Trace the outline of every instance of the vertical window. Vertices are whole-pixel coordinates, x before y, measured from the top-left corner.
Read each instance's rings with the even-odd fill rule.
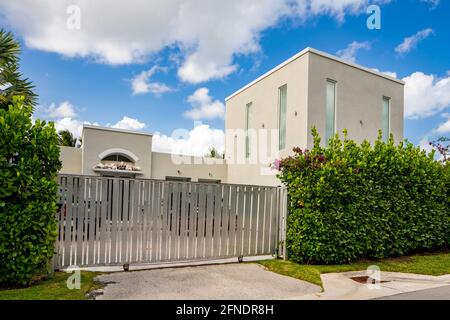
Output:
[[[252,113],[251,115],[252,109],[252,104],[251,102],[246,105],[245,112],[245,152],[246,158],[249,158],[250,156],[250,139],[249,132],[248,132],[251,125],[251,119]]]
[[[335,120],[336,98],[336,81],[330,80],[328,78],[326,89],[326,125],[325,140],[325,144],[328,144],[328,140],[334,136],[335,130]]]
[[[382,129],[381,127],[383,141],[386,142],[389,140],[390,130],[390,98],[386,97],[383,97],[382,112]]]
[[[286,145],[286,120],[287,98],[287,85],[283,85],[283,86],[279,88],[279,113],[278,111],[279,117],[279,150],[281,150],[285,149]]]

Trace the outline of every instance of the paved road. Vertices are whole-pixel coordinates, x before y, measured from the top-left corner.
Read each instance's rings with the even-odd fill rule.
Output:
[[[312,284],[265,270],[260,264],[228,264],[224,265],[201,266],[178,268],[170,268],[142,271],[120,272],[99,276],[98,281],[109,282],[104,289],[104,294],[96,297],[96,299],[193,299],[289,299],[293,299],[306,294],[320,292],[320,287]]]
[[[450,300],[450,286],[441,287],[432,289],[430,289],[417,291],[389,296],[375,299],[376,300]]]

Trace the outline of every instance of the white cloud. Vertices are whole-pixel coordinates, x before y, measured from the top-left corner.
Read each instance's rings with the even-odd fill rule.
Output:
[[[81,137],[83,125],[85,124],[98,126],[100,125],[96,122],[92,123],[88,121],[83,121],[76,118],[64,117],[65,118],[61,118],[53,120],[52,121],[54,122],[56,131],[58,132],[63,130],[67,130],[71,132],[74,136],[75,137]]]
[[[65,101],[57,105],[53,103],[49,106],[45,110],[49,118],[72,118],[76,116],[76,113],[73,106],[70,102],[66,101]]]
[[[434,75],[428,75],[421,72],[416,72],[402,79],[405,83],[405,117],[415,119],[422,118],[434,115],[438,113],[449,106],[450,106],[450,74],[442,78],[438,78]]]
[[[165,84],[164,83],[154,82],[153,82],[148,84],[148,91],[152,92],[153,94],[157,95],[168,92],[173,91],[173,89]]]
[[[83,124],[93,125],[100,126],[100,123],[94,122],[84,121],[76,118],[68,117],[65,117],[52,120],[55,124],[55,127],[58,132],[62,130],[68,130],[76,137],[81,137]],[[122,119],[113,125],[105,125],[108,127],[119,129],[131,130],[138,131],[144,128],[146,125],[136,119],[130,118],[125,115]]]
[[[184,113],[185,116],[193,120],[210,119],[219,118],[223,118],[225,111],[225,107],[223,103],[218,100],[213,100],[209,94],[209,90],[206,88],[198,88],[192,95],[188,97],[188,102],[191,104],[192,108]]]
[[[54,120],[55,126],[55,128],[57,132],[61,131],[66,130],[70,131],[75,137],[80,137],[82,132],[82,128],[83,122],[77,119],[75,119],[68,117],[58,119]]]
[[[440,3],[440,0],[420,0],[420,1],[431,5],[431,9],[435,9]]]
[[[397,73],[395,72],[385,71],[381,71],[381,73],[383,73],[391,77],[396,78],[397,78]]]
[[[221,153],[224,151],[224,142],[225,136],[223,130],[211,128],[209,125],[199,125],[189,131],[181,129],[173,132],[175,133],[171,136],[164,135],[157,132],[153,135],[152,146],[154,151],[177,154],[182,154],[198,156],[202,156],[208,152],[209,148],[213,147]]]
[[[37,106],[35,113],[36,118],[40,118],[49,120],[54,122],[56,131],[69,130],[74,136],[79,137],[81,134],[83,122],[77,119],[77,114],[76,109],[70,101],[65,101],[59,104],[53,103],[47,106]]]
[[[139,121],[139,120],[124,116],[122,119],[115,124],[111,126],[112,128],[130,130],[140,130],[144,128],[146,126],[145,123]]]
[[[83,124],[93,125],[100,126],[100,124],[96,122],[85,121],[75,118],[67,117],[62,118],[54,119],[55,127],[58,132],[62,130],[68,130],[76,137],[81,137]],[[122,119],[113,125],[105,125],[108,127],[119,129],[131,130],[138,131],[144,128],[145,124],[135,119],[124,116]]]
[[[343,59],[354,63],[356,62],[356,54],[357,54],[359,50],[369,50],[371,46],[370,42],[360,42],[354,41],[348,45],[345,49],[339,50],[336,54]]]
[[[168,92],[174,90],[164,83],[154,82],[149,82],[150,78],[158,71],[166,72],[167,68],[160,67],[156,65],[146,71],[143,71],[133,78],[131,81],[133,95],[145,94],[149,92],[153,93],[153,94],[157,95]]]
[[[26,45],[31,48],[58,53],[68,57],[81,57],[93,59],[94,61],[113,65],[145,62],[151,56],[159,53],[165,48],[172,48],[181,51],[181,57],[178,74],[183,81],[197,83],[224,77],[239,69],[234,60],[236,55],[255,53],[260,50],[259,39],[262,31],[274,26],[283,18],[288,18],[293,21],[310,19],[318,15],[329,15],[342,22],[346,14],[355,14],[363,12],[369,3],[386,3],[390,0],[341,0],[337,1],[319,0],[236,0],[221,1],[201,0],[154,0],[150,1],[136,0],[121,1],[99,0],[94,1],[90,0],[23,0],[19,1],[1,1],[2,25],[8,24],[23,36]],[[71,15],[66,13],[70,4],[80,7],[80,29],[67,28],[67,22]],[[159,85],[155,90],[162,90]]]
[[[434,133],[441,134],[441,135],[450,133],[450,114],[445,114],[442,116],[446,117],[446,121],[442,123],[434,130],[433,131]]]
[[[434,148],[430,145],[430,141],[428,137],[429,136],[426,136],[421,139],[419,143],[419,147],[423,150],[424,150],[428,153],[432,151]]]
[[[391,0],[380,0],[376,1],[364,0],[332,0],[334,1],[326,0],[295,0],[292,2],[296,3],[296,10],[298,15],[303,19],[307,19],[313,16],[320,15],[328,15],[336,18],[340,22],[344,22],[345,15],[349,14],[352,15],[356,15],[361,13],[365,11],[368,6],[372,4],[385,4],[391,2]]]
[[[216,63],[212,61],[202,65],[202,56],[198,54],[192,54],[186,61],[183,65],[178,71],[178,75],[183,81],[187,82],[196,83],[200,83],[212,79],[219,79],[225,77],[230,74],[237,70],[237,65],[231,65],[221,66]]]
[[[83,124],[89,124],[99,126],[101,125],[99,123],[86,121],[79,119],[78,114],[75,112],[76,108],[68,101],[64,101],[58,105],[55,103],[51,103],[48,107],[42,106],[37,106],[35,114],[36,118],[47,119],[54,122],[56,131],[58,132],[62,130],[68,130],[76,137],[81,137]],[[120,129],[133,130],[137,131],[143,129],[146,125],[141,121],[125,116],[123,118],[113,125],[107,124],[104,126]]]
[[[404,39],[402,43],[398,45],[395,49],[396,52],[400,54],[408,53],[409,52],[416,47],[419,42],[427,38],[432,34],[434,33],[433,29],[429,28],[417,32],[415,35],[413,35]]]
[[[380,70],[376,68],[373,68],[371,69],[377,72],[380,72],[391,77],[396,78],[397,78],[397,74],[396,72],[388,71],[380,71]]]

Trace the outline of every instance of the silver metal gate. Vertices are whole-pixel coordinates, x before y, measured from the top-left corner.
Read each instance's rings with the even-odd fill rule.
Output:
[[[210,259],[273,254],[285,255],[284,244],[286,208],[286,189],[277,187],[164,181],[156,180],[117,178],[71,175],[59,175],[60,207],[57,218],[58,230],[56,268],[64,268],[72,265],[83,266],[118,265],[126,263],[156,263],[172,261],[194,261]]]

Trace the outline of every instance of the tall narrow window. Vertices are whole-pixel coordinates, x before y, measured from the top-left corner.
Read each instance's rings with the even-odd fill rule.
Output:
[[[252,104],[251,102],[246,105],[245,112],[245,152],[246,158],[249,158],[250,156],[250,140],[249,131],[251,124],[251,118]]]
[[[287,98],[287,85],[283,85],[283,86],[279,88],[279,150],[281,150],[285,149],[286,145],[286,120]]]
[[[386,97],[383,97],[382,112],[382,129],[381,127],[383,141],[387,142],[389,140],[390,130],[390,98]]]
[[[326,96],[326,125],[325,140],[325,144],[328,144],[328,140],[334,136],[335,130],[335,120],[336,98],[336,81],[331,80],[327,79]]]

